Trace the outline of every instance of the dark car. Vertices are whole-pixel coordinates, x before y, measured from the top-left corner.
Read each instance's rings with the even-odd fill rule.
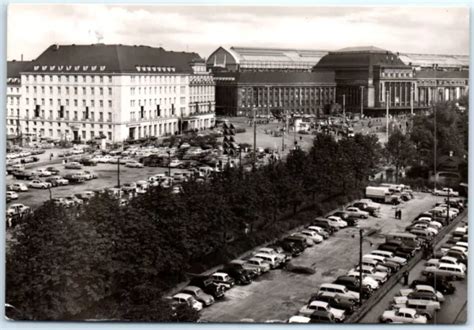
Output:
[[[50,167],[52,166],[48,167],[47,166],[46,171],[48,171],[53,175],[58,175],[60,172],[60,170],[54,167]]]
[[[80,158],[78,162],[85,166],[95,166],[97,165],[97,161],[96,161],[91,158]]]
[[[451,282],[438,277],[427,277],[423,279],[414,280],[409,287],[414,288],[418,285],[427,285],[431,286],[435,288],[443,294],[452,294],[455,292],[456,288]]]
[[[321,301],[326,302],[332,307],[338,309],[344,310],[347,314],[351,314],[355,310],[357,302],[356,300],[347,298],[342,296],[325,293],[319,294],[313,294],[309,300],[308,305],[313,301]]]
[[[400,268],[401,266],[400,264],[392,261],[386,261],[380,264],[380,265],[389,269],[391,273],[392,274],[396,273]]]
[[[69,183],[74,184],[79,184],[85,182],[85,178],[82,176],[72,173],[68,173],[63,176],[63,177],[69,181]]]
[[[410,299],[423,300],[427,300],[438,301],[438,298],[435,293],[431,292],[424,291],[420,292],[421,291],[416,291],[408,294],[407,298]]]
[[[294,257],[299,256],[304,250],[304,246],[301,244],[297,244],[293,242],[289,241],[282,240],[275,243],[275,244],[279,246],[285,251],[291,254],[293,258]]]
[[[359,282],[360,283],[359,279],[351,276],[340,276],[332,283],[336,284],[345,285],[348,290],[356,292],[359,292],[360,288]],[[363,298],[367,298],[371,295],[373,291],[372,290],[369,286],[364,286],[363,284],[362,289],[362,296]]]
[[[244,269],[237,269],[234,267],[225,267],[223,268],[218,271],[226,273],[236,281],[234,282],[238,285],[246,285],[251,283],[252,281],[248,271]]]
[[[235,279],[236,279],[236,283],[239,284],[237,280],[231,273],[236,271],[242,273],[248,277],[250,281],[249,283],[250,283],[252,279],[256,278],[259,274],[256,270],[250,270],[244,267],[242,264],[238,263],[232,263],[232,262],[225,265],[223,272],[225,272]],[[245,284],[249,284],[247,283],[242,283]],[[244,281],[246,281],[245,278]]]
[[[392,250],[389,250],[389,248],[394,247],[396,247],[396,250],[394,252],[395,255],[398,256],[405,258],[410,258],[414,256],[417,250],[413,248],[405,245],[401,242],[391,241],[393,242],[385,243],[381,244],[378,249],[393,252]]]
[[[348,214],[347,212],[339,210],[340,211],[336,211],[329,215],[340,217],[342,220],[347,222],[348,224],[348,226],[356,226],[358,223],[359,219],[355,217]]]
[[[28,156],[30,157],[26,157],[20,160],[22,161],[19,161],[23,164],[37,162],[39,161],[39,158],[35,156]]]
[[[320,310],[313,312],[310,317],[310,323],[336,323],[336,321],[332,313],[325,311],[318,311]]]
[[[200,287],[205,293],[212,295],[215,299],[219,299],[224,297],[225,293],[225,288],[221,285],[213,282],[213,280],[208,276],[194,276],[190,281],[189,285],[194,286]]]
[[[12,174],[16,179],[21,180],[32,180],[35,176],[31,171],[15,170],[17,171],[13,171]]]
[[[351,205],[354,207],[356,207],[363,211],[369,212],[370,215],[375,216],[377,215],[378,209],[374,208],[375,207],[370,207],[367,203],[363,202],[356,202]]]
[[[460,262],[467,266],[468,266],[468,259],[464,253],[460,251],[456,250],[451,250],[451,249],[446,253],[446,257],[447,256],[453,257],[458,259],[458,262]]]
[[[145,166],[154,167],[163,167],[168,165],[168,157],[161,157],[155,154],[153,154],[148,156],[140,158],[139,161],[141,163]]]
[[[303,249],[303,250],[307,248],[308,246],[307,239],[299,236],[288,236],[284,238],[284,241],[291,242]]]
[[[320,227],[327,231],[327,232],[331,234],[339,230],[339,228],[330,224],[329,220],[322,218],[318,218],[314,220],[313,219],[312,225]]]

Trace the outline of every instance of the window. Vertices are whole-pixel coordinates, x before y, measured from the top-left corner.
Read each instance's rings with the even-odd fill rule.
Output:
[[[108,121],[112,121],[112,113],[110,112],[108,112]]]
[[[69,106],[69,99],[66,99],[66,106]]]
[[[133,86],[130,90],[130,94],[133,95],[135,94],[135,89]]]
[[[135,100],[130,100],[130,106],[133,107],[135,106]]]
[[[91,107],[95,107],[95,100],[91,100]]]
[[[108,88],[108,95],[111,96],[112,94],[112,88]]]
[[[51,85],[49,88],[49,91],[52,95],[53,91],[53,87]]]
[[[26,105],[29,105],[29,100],[27,97],[25,100]]]
[[[109,100],[108,103],[108,107],[111,108],[112,106],[112,100]]]
[[[77,99],[74,99],[74,106],[77,107],[78,106],[78,102]]]
[[[82,104],[85,108],[86,104],[86,100],[83,99],[82,102]]]
[[[95,93],[95,88],[93,87],[91,87],[91,95],[94,95]]]
[[[69,87],[65,87],[66,93],[66,95],[69,95]]]
[[[53,104],[53,99],[49,99],[49,105],[52,106]]]
[[[100,95],[103,95],[103,89],[101,86],[99,89],[100,93]],[[101,78],[102,78],[102,77],[101,76]]]
[[[43,97],[41,100],[41,105],[45,106],[43,105],[45,105],[45,101]]]
[[[112,78],[110,75],[108,78],[108,82],[111,83],[112,82]]]
[[[74,82],[78,82],[78,76],[74,76]]]
[[[99,106],[102,107],[103,107],[103,100],[99,100]]]
[[[78,93],[78,88],[76,87],[74,87],[74,95],[77,95]]]
[[[86,87],[82,87],[82,94],[85,95],[86,95]]]
[[[37,92],[37,88],[35,85],[33,88],[33,93],[36,94]]]
[[[99,79],[100,83],[103,83],[103,76],[100,76]]]

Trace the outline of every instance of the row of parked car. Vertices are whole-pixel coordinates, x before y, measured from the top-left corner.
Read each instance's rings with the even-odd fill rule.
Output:
[[[246,285],[251,283],[253,279],[273,269],[284,267],[291,268],[288,262],[302,253],[306,248],[322,242],[341,229],[350,226],[357,226],[359,219],[367,219],[371,213],[377,214],[379,206],[369,201],[359,201],[342,211],[336,211],[325,217],[317,217],[309,226],[267,246],[257,249],[244,258],[233,260],[211,275],[194,275],[189,284],[178,293],[169,298],[173,304],[186,304],[199,311],[204,307],[208,306],[224,296],[226,290],[230,289],[235,285]],[[326,287],[322,287],[321,291],[325,291],[320,298],[326,300],[325,304],[331,303],[344,305],[349,304],[353,307],[358,298],[358,294],[352,297],[344,285],[336,284],[330,284]],[[335,288],[341,289],[341,296],[334,294]],[[349,277],[350,282],[356,285],[355,278]],[[355,206],[368,209],[370,211],[363,211]],[[340,281],[347,283],[342,277]]]
[[[437,311],[441,309],[442,305],[445,300],[445,295],[449,295],[454,293],[456,289],[451,281],[464,279],[466,275],[467,269],[468,245],[467,240],[467,224],[456,228],[447,241],[435,254],[436,258],[432,258],[427,261],[420,277],[412,282],[408,288],[401,289],[398,295],[393,298],[389,309],[385,311],[380,317],[380,322],[391,323],[419,323],[424,324],[429,322],[434,316]],[[453,208],[463,211],[464,205],[458,200],[450,201],[450,209]],[[420,214],[414,222],[418,219],[430,218],[432,222],[436,222],[432,212],[430,217],[426,214]],[[429,242],[432,238],[421,235],[418,239],[423,243]],[[438,203],[434,208],[445,207],[442,203]],[[451,220],[446,212],[447,222]],[[430,245],[426,249],[431,249]]]

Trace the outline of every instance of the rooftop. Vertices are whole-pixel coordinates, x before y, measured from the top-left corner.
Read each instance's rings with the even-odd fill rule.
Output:
[[[201,60],[200,56],[196,53],[168,51],[160,47],[119,45],[93,44],[89,45],[76,45],[52,45],[45,50],[36,60],[32,61],[25,71],[34,72],[68,72],[126,73],[147,72],[163,72],[192,73],[192,63]]]

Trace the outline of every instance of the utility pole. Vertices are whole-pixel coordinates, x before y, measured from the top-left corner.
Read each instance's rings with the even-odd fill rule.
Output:
[[[436,106],[431,106],[433,107],[434,115],[434,188],[436,191],[437,184],[436,186],[437,181],[437,177],[436,173],[437,169],[437,126]]]
[[[409,86],[411,86],[410,92],[411,90],[410,96],[410,100],[411,114],[413,117],[414,113],[414,85],[413,83]]]
[[[120,157],[118,157],[117,160],[117,187],[119,190],[121,186],[120,181]]]
[[[362,294],[363,282],[362,265],[363,245],[363,229],[359,229],[360,246],[359,257],[359,306],[363,305],[362,304]]]
[[[363,115],[364,96],[364,86],[361,86],[361,119]]]
[[[255,107],[253,110],[253,164],[255,167],[256,161],[256,145],[257,141],[256,126],[256,113],[257,109]]]
[[[343,113],[344,123],[346,120],[345,105],[345,94],[341,95],[343,96],[343,103],[342,105],[343,109]]]
[[[270,86],[267,86],[267,117],[270,118]]]
[[[285,147],[285,132],[287,124],[287,110],[285,110],[284,117],[284,125],[282,131],[282,152],[284,151]]]
[[[386,129],[387,141],[388,143],[389,135],[389,97],[390,95],[388,90],[386,93]]]

